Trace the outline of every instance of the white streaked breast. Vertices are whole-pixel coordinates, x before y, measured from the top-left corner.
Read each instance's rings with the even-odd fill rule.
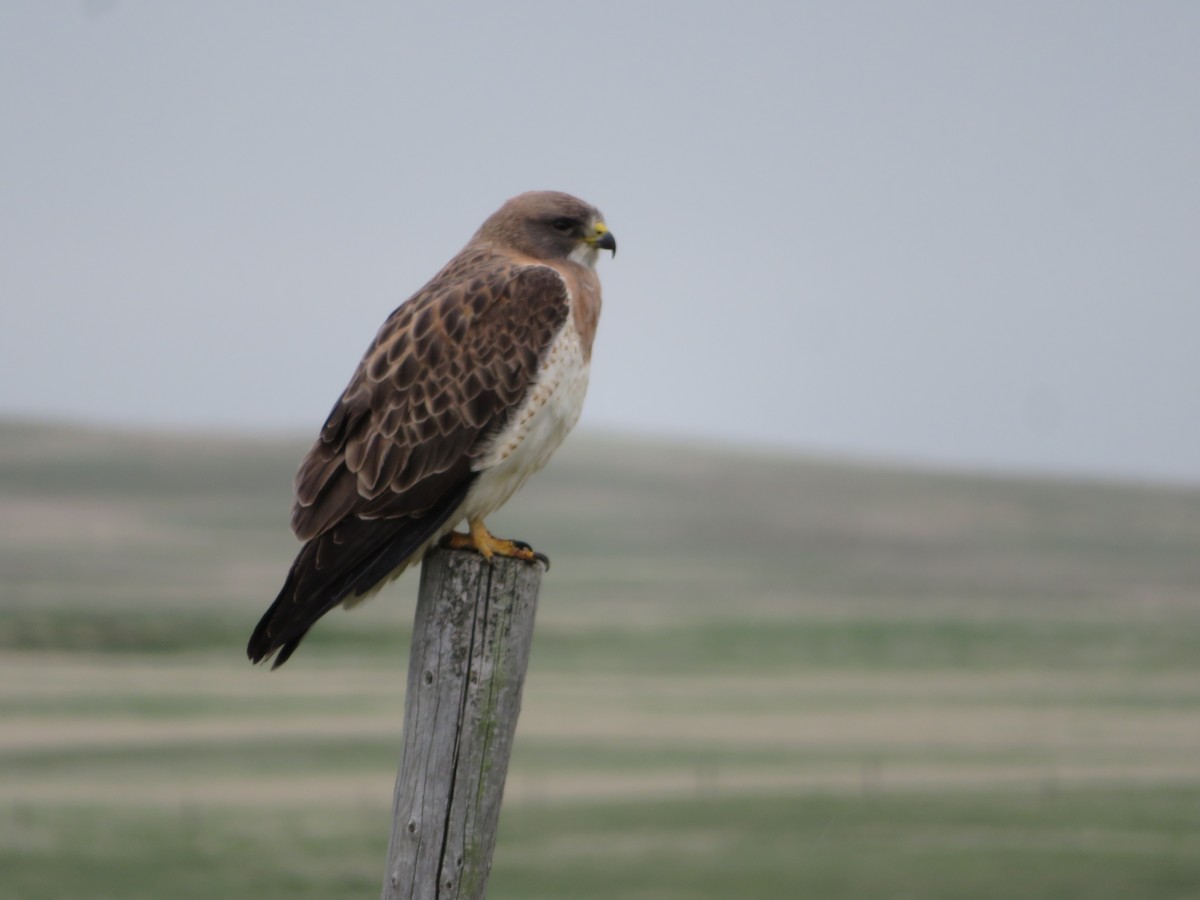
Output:
[[[590,366],[585,362],[580,339],[574,325],[573,316],[569,317],[551,346],[538,379],[525,403],[505,430],[496,437],[487,452],[483,453],[474,467],[481,475],[468,495],[462,511],[466,517],[483,518],[503,505],[524,483],[530,475],[542,468],[578,421],[587,387]]]

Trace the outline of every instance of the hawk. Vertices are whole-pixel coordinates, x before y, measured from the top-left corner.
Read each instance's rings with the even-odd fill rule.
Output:
[[[254,630],[246,651],[255,664],[275,655],[273,669],[284,663],[319,618],[334,607],[359,604],[424,554],[434,542],[522,560],[544,559],[525,544],[492,536],[483,522],[546,462],[578,420],[588,381],[592,345],[601,305],[601,289],[594,267],[601,250],[616,252],[616,241],[596,208],[563,192],[528,192],[511,199],[485,221],[466,246],[425,285],[386,319],[296,473],[291,529],[304,542],[279,593]],[[466,534],[452,530],[465,519]]]

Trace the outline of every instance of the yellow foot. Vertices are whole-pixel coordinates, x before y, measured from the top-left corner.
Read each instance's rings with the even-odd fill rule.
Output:
[[[534,551],[527,543],[498,538],[489,533],[482,520],[469,520],[469,534],[464,534],[452,531],[442,539],[442,545],[451,549],[475,550],[490,562],[494,556],[519,559],[528,562],[541,562],[548,572],[551,563],[544,554]]]

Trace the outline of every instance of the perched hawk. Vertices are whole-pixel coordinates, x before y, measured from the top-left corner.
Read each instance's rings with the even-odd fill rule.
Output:
[[[597,209],[563,192],[530,192],[513,198],[487,219],[462,251],[385,321],[297,472],[291,527],[304,543],[279,594],[253,631],[246,652],[255,663],[276,654],[274,668],[286,662],[316,620],[337,605],[355,606],[418,559],[432,543],[444,538],[451,546],[528,560],[539,558],[526,544],[493,537],[483,523],[549,458],[578,420],[588,380],[591,350],[601,305],[601,289],[594,268],[600,250],[616,251],[616,242]],[[452,531],[466,519],[467,534]]]

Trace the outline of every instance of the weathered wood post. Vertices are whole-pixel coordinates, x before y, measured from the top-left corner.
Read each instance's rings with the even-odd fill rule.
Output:
[[[422,566],[405,697],[403,753],[394,793],[393,823],[382,900],[481,900],[485,897],[503,791],[530,650],[542,570],[541,564],[496,557],[490,564],[477,553],[436,549],[427,555]]]

